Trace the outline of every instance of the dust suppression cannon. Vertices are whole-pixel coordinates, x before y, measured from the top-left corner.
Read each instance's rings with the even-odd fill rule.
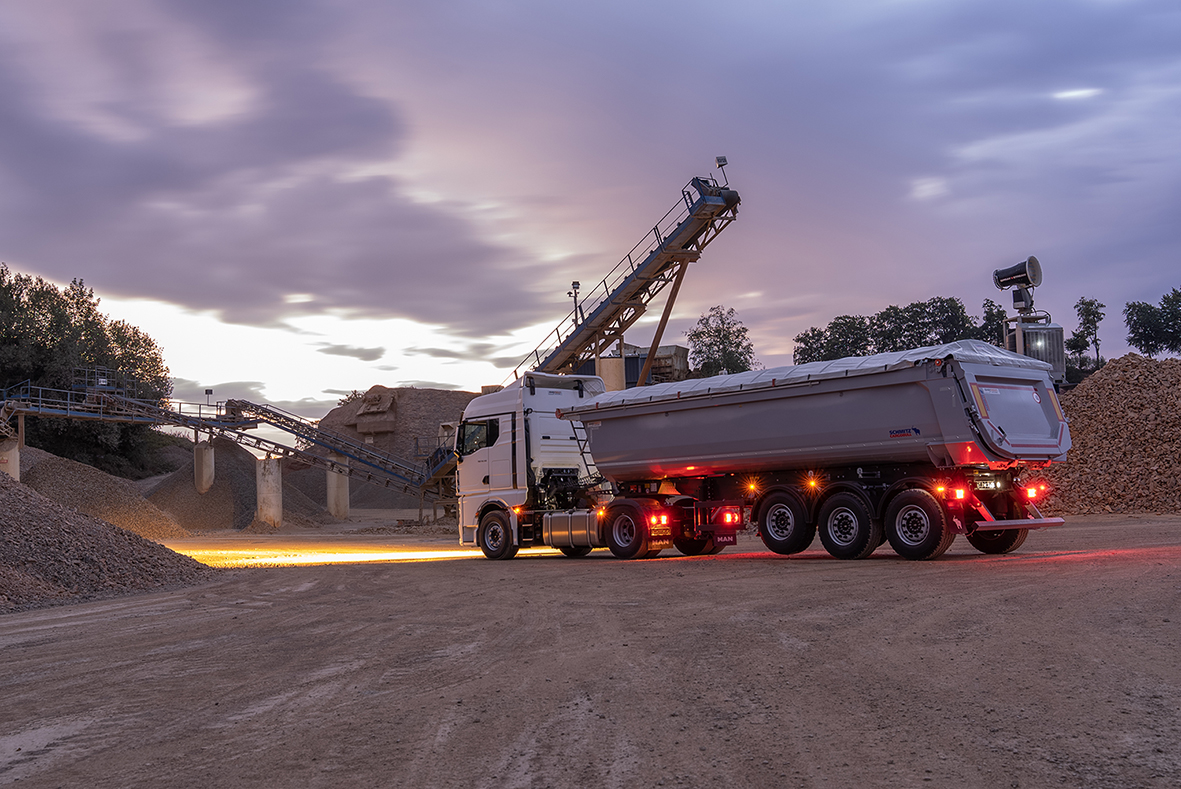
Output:
[[[1026,260],[1005,268],[994,270],[993,279],[995,286],[1002,291],[1012,288],[1014,316],[1006,318],[1005,342],[1008,350],[1047,362],[1053,366],[1052,377],[1056,384],[1061,384],[1065,379],[1066,361],[1063,326],[1053,323],[1049,313],[1034,309],[1034,290],[1043,283],[1042,266],[1036,257],[1030,256]]]

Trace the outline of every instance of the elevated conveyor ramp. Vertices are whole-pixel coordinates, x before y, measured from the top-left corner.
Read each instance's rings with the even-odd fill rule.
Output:
[[[705,247],[736,218],[740,198],[737,192],[719,184],[713,178],[695,177],[682,190],[682,198],[602,281],[514,371],[515,376],[524,370],[552,373],[570,373],[585,361],[602,354],[645,312],[648,305],[675,278],[682,267],[697,260]]]

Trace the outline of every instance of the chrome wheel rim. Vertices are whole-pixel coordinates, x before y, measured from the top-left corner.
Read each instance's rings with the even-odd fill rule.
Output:
[[[829,515],[827,523],[829,536],[835,544],[842,546],[849,546],[855,541],[857,534],[857,515],[849,507],[841,507],[836,509]]]
[[[794,530],[794,514],[789,506],[782,504],[776,504],[769,511],[767,515],[765,525],[767,532],[773,539],[780,540],[788,539]]]
[[[621,515],[615,519],[613,526],[613,536],[616,544],[622,547],[627,547],[633,544],[636,538],[636,528],[635,523],[631,517],[627,515]]]
[[[896,520],[896,529],[897,535],[902,542],[912,546],[920,544],[930,535],[931,527],[929,518],[924,509],[916,505],[907,505],[898,514]]]
[[[505,532],[502,525],[498,522],[490,523],[485,533],[485,542],[487,547],[493,552],[498,551],[503,547],[505,540]]]

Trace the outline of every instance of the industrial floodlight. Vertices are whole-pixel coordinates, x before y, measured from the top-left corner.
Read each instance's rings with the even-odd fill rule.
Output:
[[[717,168],[723,168],[728,165],[727,156],[716,156],[715,160]]]
[[[1010,287],[1035,288],[1042,284],[1042,271],[1039,262],[1035,256],[1030,256],[1027,260],[1010,267],[994,271],[994,284],[999,289],[1004,290]]]

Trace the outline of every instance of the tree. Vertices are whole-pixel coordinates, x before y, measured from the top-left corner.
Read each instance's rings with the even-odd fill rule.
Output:
[[[797,364],[878,353],[894,352],[966,339],[980,339],[1002,347],[1004,342],[1005,311],[998,304],[987,299],[983,302],[984,318],[978,325],[958,298],[934,297],[924,302],[914,302],[904,307],[892,305],[869,317],[850,315],[838,316],[825,328],[813,327],[794,337],[793,363]]]
[[[870,322],[866,317],[852,315],[844,315],[835,317],[826,330],[825,359],[834,359],[852,356],[863,356],[871,353]]]
[[[1005,325],[1006,313],[1003,307],[990,299],[985,298],[982,306],[983,318],[976,332],[976,338],[1000,347],[1005,347],[1006,333]]]
[[[706,376],[747,371],[753,369],[756,364],[752,342],[748,339],[748,329],[739,321],[735,310],[718,305],[710,308],[708,312],[702,315],[693,329],[685,332],[690,348],[690,361],[697,373]]]
[[[1129,344],[1148,356],[1153,356],[1163,351],[1181,354],[1181,290],[1175,288],[1163,296],[1158,307],[1142,302],[1130,302],[1126,304],[1123,312],[1128,333],[1127,339]]]
[[[1100,353],[1100,342],[1098,336],[1098,326],[1105,316],[1104,310],[1107,306],[1096,299],[1080,297],[1075,307],[1079,322],[1079,328],[1076,333],[1089,346],[1093,346],[1095,350],[1096,367],[1101,366],[1102,360]]]
[[[160,349],[150,336],[124,321],[112,321],[98,311],[99,299],[77,278],[62,290],[42,279],[13,273],[0,262],[0,386],[11,386],[28,380],[35,386],[64,390],[73,387],[76,368],[103,366],[137,382],[139,398],[159,401],[171,395],[172,383]],[[149,426],[46,418],[29,418],[25,440],[32,446],[119,473],[133,473],[129,466],[140,462],[151,432]]]
[[[793,338],[795,345],[793,352],[793,364],[799,365],[811,362],[820,361],[824,358],[826,337],[825,330],[816,327],[812,327]]]

